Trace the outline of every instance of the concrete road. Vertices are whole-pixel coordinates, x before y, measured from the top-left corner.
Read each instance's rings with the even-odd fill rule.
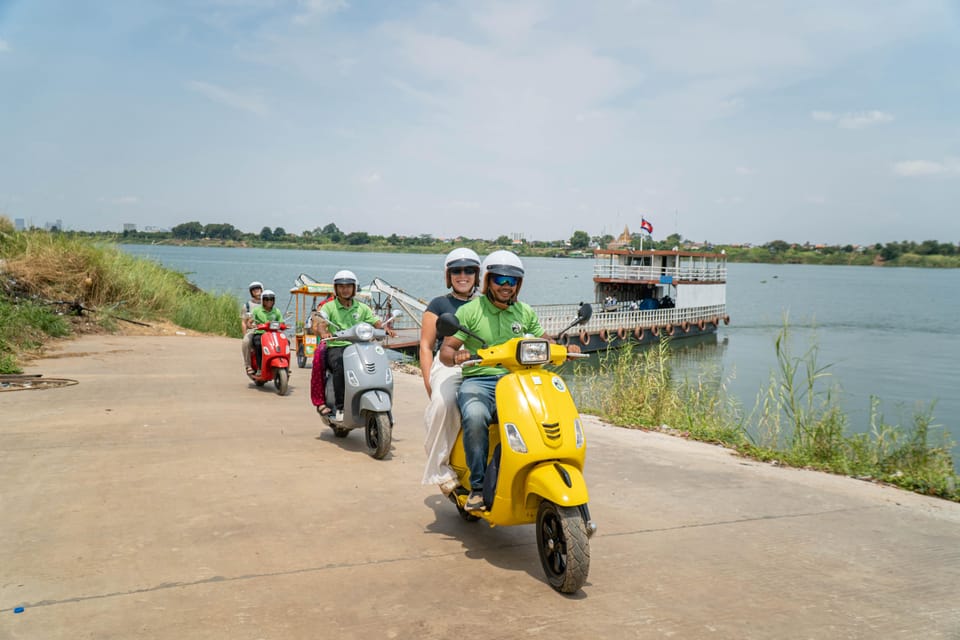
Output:
[[[395,443],[391,458],[377,462],[365,453],[360,432],[340,441],[322,426],[309,401],[308,370],[295,370],[288,398],[250,385],[240,369],[237,341],[210,337],[96,337],[66,343],[54,357],[34,362],[29,371],[78,380],[78,385],[56,389],[0,393],[0,638],[271,638],[837,638],[960,638],[960,506],[855,480],[749,462],[718,447],[588,422],[588,481],[599,532],[592,540],[589,582],[576,597],[559,596],[543,580],[532,526],[492,529],[481,523],[467,523],[430,487],[421,487],[423,387],[416,376],[397,375]]]

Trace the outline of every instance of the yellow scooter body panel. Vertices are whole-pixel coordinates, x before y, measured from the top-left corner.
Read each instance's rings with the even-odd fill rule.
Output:
[[[574,421],[580,417],[568,388],[560,376],[539,366],[520,366],[515,357],[519,338],[490,349],[479,350],[485,365],[495,361],[511,370],[499,380],[496,390],[498,423],[490,426],[489,463],[497,444],[501,444],[499,475],[491,511],[476,513],[494,525],[528,524],[535,521],[540,501],[545,498],[562,506],[577,506],[589,500],[582,473],[586,450],[585,437],[578,446]],[[460,432],[456,440],[451,455],[451,465],[457,472],[463,487],[471,486]],[[521,436],[527,452],[514,451],[507,429]],[[551,345],[551,360],[564,360],[566,351],[561,345]]]

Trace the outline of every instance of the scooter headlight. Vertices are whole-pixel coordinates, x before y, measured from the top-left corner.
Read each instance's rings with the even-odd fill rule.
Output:
[[[515,424],[511,423],[505,423],[504,428],[508,444],[513,451],[517,453],[527,453],[527,447]]]
[[[269,329],[274,331],[278,331],[280,327],[280,325],[279,321],[271,321],[269,324]]]
[[[373,339],[374,335],[374,327],[367,323],[360,323],[355,327],[356,335],[360,340],[365,341],[369,341]]]
[[[545,340],[522,340],[518,346],[517,359],[520,364],[525,365],[543,364],[548,362],[550,358],[550,352],[549,343]]]
[[[576,447],[579,449],[583,447],[585,443],[585,438],[583,429],[582,424],[580,418],[576,418],[574,422],[575,436]]]

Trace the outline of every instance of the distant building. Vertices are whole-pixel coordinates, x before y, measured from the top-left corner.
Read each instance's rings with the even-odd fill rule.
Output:
[[[608,249],[622,249],[630,246],[632,237],[627,226],[625,224],[624,230],[619,236],[608,244]]]
[[[58,219],[50,223],[49,221],[45,223],[45,230],[50,231],[63,231],[63,226],[62,219]]]
[[[26,227],[25,224],[25,220],[22,218],[17,218],[14,220],[15,228],[18,231],[24,231]]]

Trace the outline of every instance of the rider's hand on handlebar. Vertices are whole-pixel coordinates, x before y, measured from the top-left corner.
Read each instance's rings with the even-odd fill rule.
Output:
[[[464,362],[475,358],[475,356],[466,350],[457,350],[454,355],[454,364],[457,365],[461,364]]]
[[[566,347],[568,353],[574,353],[578,354],[581,353],[581,349],[579,345],[571,344]]]

